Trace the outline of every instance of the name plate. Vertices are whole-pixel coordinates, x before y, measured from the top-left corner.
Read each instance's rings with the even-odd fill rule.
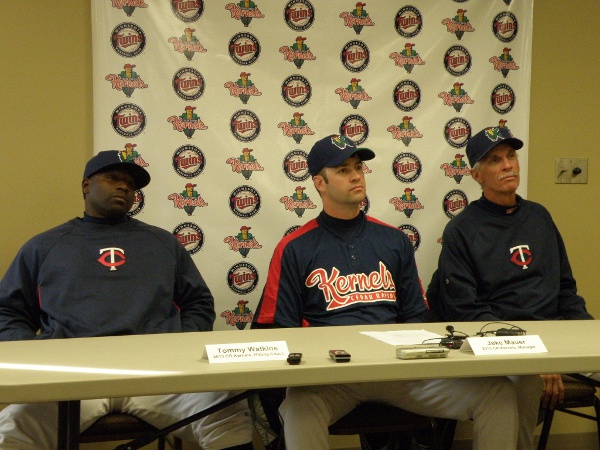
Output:
[[[466,338],[460,349],[462,351],[471,351],[476,355],[490,355],[513,354],[520,354],[543,353],[548,351],[538,335],[528,335],[526,336],[516,336],[472,337]]]
[[[286,360],[289,353],[286,341],[274,341],[270,342],[236,343],[220,344],[205,345],[205,355],[211,363],[244,362],[274,360]]]

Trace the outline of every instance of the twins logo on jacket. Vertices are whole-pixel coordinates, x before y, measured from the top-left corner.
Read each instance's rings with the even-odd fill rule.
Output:
[[[357,35],[359,35],[365,26],[370,28],[376,24],[372,21],[364,7],[367,4],[362,2],[357,2],[354,9],[351,12],[345,11],[339,14],[340,18],[344,19],[344,26],[350,27],[354,30]]]
[[[252,323],[253,319],[253,314],[252,310],[247,307],[248,301],[244,300],[239,300],[236,307],[230,311],[223,311],[220,315],[220,317],[224,318],[227,325],[234,326],[239,330],[245,329],[248,324]]]
[[[349,104],[354,108],[352,109],[357,109],[361,101],[368,101],[372,100],[372,99],[363,87],[360,85],[361,79],[356,78],[352,78],[349,85],[345,88],[342,87],[336,88],[335,93],[339,95],[341,101]]]
[[[265,17],[256,5],[254,1],[248,0],[242,0],[237,3],[228,3],[225,7],[226,10],[230,11],[232,19],[239,20],[243,23],[244,27],[248,27],[251,22],[253,18],[259,19]]]
[[[519,266],[524,270],[527,269],[529,264],[531,264],[533,258],[529,246],[530,245],[522,244],[513,247],[509,249],[511,256],[510,261]]]
[[[404,44],[404,49],[399,52],[392,52],[388,57],[393,60],[396,66],[399,66],[404,68],[408,74],[412,73],[414,66],[420,65],[424,65],[425,62],[414,48],[416,44],[408,42]]]
[[[262,246],[256,239],[250,231],[252,227],[250,227],[243,225],[245,226],[240,227],[239,232],[234,236],[229,236],[225,237],[223,242],[229,244],[229,250],[239,252],[242,257],[245,258],[247,257],[251,249],[261,249]]]
[[[145,89],[149,87],[142,79],[137,72],[133,70],[136,66],[135,64],[125,64],[122,71],[117,74],[110,74],[105,76],[105,79],[111,83],[113,89],[123,92],[127,98],[131,97],[135,89]]]
[[[97,260],[99,263],[106,267],[111,271],[116,271],[118,267],[126,263],[125,251],[123,249],[115,247],[108,247],[106,248],[99,249],[100,256]]]
[[[290,196],[284,196],[279,199],[280,203],[283,203],[286,210],[295,212],[299,218],[303,215],[306,209],[316,209],[316,206],[304,191],[306,188],[301,186],[297,186],[294,193]]]
[[[173,50],[178,53],[182,53],[186,57],[188,61],[191,61],[193,57],[196,53],[206,53],[207,51],[198,39],[193,33],[197,30],[193,28],[187,27],[184,30],[184,34],[179,37],[170,37],[167,42],[173,45]]]
[[[238,158],[232,157],[228,158],[226,161],[227,164],[231,165],[232,172],[239,173],[243,175],[246,180],[249,180],[251,175],[255,171],[264,171],[264,169],[256,159],[251,153],[253,149],[247,147],[242,149],[242,153]]]

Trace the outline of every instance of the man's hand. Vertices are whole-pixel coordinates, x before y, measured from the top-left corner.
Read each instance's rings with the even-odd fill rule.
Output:
[[[545,408],[549,406],[553,410],[556,406],[556,405],[562,402],[564,398],[564,387],[561,375],[555,374],[550,375],[540,375],[544,383],[543,393],[541,397],[542,407]]]

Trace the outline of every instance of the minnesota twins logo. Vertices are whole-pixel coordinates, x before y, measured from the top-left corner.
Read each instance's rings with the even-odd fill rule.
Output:
[[[392,162],[392,171],[395,177],[400,181],[406,183],[410,183],[416,181],[420,176],[422,172],[422,165],[420,160],[414,153],[399,153]]]
[[[191,61],[195,53],[203,53],[207,52],[207,51],[200,42],[197,37],[192,34],[197,30],[187,27],[184,29],[184,33],[180,38],[174,37],[169,37],[168,42],[172,44],[176,52],[184,54],[188,61]]]
[[[245,66],[250,65],[257,61],[260,55],[261,48],[258,39],[253,35],[249,33],[238,33],[230,39],[228,48],[231,59],[237,64]]]
[[[493,64],[495,70],[501,72],[505,79],[510,71],[511,70],[518,70],[519,66],[514,62],[513,57],[510,53],[511,49],[512,48],[504,47],[502,54],[498,56],[494,56],[489,59],[489,62]]]
[[[119,159],[123,162],[134,163],[140,166],[148,168],[149,164],[145,162],[141,155],[134,149],[138,145],[131,143],[126,143],[123,150],[119,152]]]
[[[100,257],[96,260],[105,267],[109,267],[111,271],[116,271],[118,267],[126,263],[125,251],[122,249],[114,247],[110,247],[108,248],[104,248],[99,250]]]
[[[265,17],[261,12],[256,5],[254,1],[248,0],[243,0],[236,3],[230,3],[225,5],[225,9],[230,11],[232,19],[240,20],[246,28],[249,26],[253,18],[263,18]]]
[[[406,43],[403,50],[399,52],[394,52],[389,55],[390,59],[394,60],[396,66],[400,66],[404,68],[406,72],[410,74],[416,65],[424,65],[425,62],[414,49],[415,44],[411,43]]]
[[[370,52],[366,44],[362,41],[354,40],[345,44],[340,53],[340,59],[344,67],[351,72],[360,72],[367,68],[370,61]]]
[[[412,225],[408,224],[403,224],[398,227],[408,238],[412,245],[415,252],[419,249],[421,242],[421,237],[420,233],[417,228]]]
[[[410,218],[414,211],[417,210],[424,209],[424,207],[419,200],[417,196],[413,193],[416,189],[408,187],[404,189],[404,194],[399,197],[394,197],[389,200],[389,203],[394,205],[396,211],[403,212],[407,218]]]
[[[248,255],[251,249],[261,249],[262,247],[255,238],[251,232],[250,234],[251,227],[246,226],[242,226],[239,233],[234,236],[227,236],[223,242],[229,244],[229,250],[239,252],[242,257],[246,258]]]
[[[122,23],[113,29],[111,36],[112,47],[116,53],[123,57],[129,58],[137,56],[144,51],[146,43],[146,38],[142,29],[135,24],[127,22],[128,23]]]
[[[404,6],[396,13],[395,20],[395,27],[398,34],[405,38],[411,38],[419,34],[423,25],[422,15],[418,9],[412,6]]]
[[[306,105],[310,100],[312,93],[312,89],[308,80],[304,77],[300,75],[292,75],[284,80],[281,86],[281,93],[282,97],[287,104],[294,107],[300,107]]]
[[[133,69],[137,66],[133,64],[125,64],[122,71],[118,74],[110,74],[105,77],[105,80],[111,82],[113,89],[123,91],[127,98],[130,98],[136,88],[143,89],[148,88],[148,86],[137,73]]]
[[[181,193],[173,193],[168,196],[168,200],[173,201],[174,208],[183,209],[190,217],[196,208],[197,207],[205,207],[209,205],[194,188],[198,185],[197,184],[187,183],[184,189]]]
[[[463,87],[464,83],[455,82],[451,91],[438,93],[438,97],[441,98],[446,106],[451,106],[457,111],[455,112],[460,112],[464,104],[473,104],[474,102]]]
[[[238,217],[243,218],[251,218],[259,212],[261,205],[261,201],[259,193],[251,186],[244,185],[236,188],[229,196],[229,206],[232,213]]]
[[[281,122],[278,124],[278,128],[282,129],[283,135],[288,137],[292,137],[297,144],[299,144],[305,135],[314,135],[314,133],[303,118],[304,114],[305,113],[295,112],[292,118],[289,122]]]
[[[370,201],[367,195],[361,202],[360,201],[359,208],[367,215],[370,208]]]
[[[353,28],[353,29],[358,36],[365,26],[370,27],[376,25],[371,19],[368,14],[364,9],[367,3],[357,2],[354,9],[350,12],[344,12],[340,13],[339,17],[344,19],[344,26]]]
[[[523,270],[527,269],[529,264],[531,264],[532,260],[532,254],[530,250],[528,245],[518,245],[509,249],[511,255],[510,261],[517,265],[522,267]]]
[[[440,169],[444,170],[445,176],[455,179],[456,184],[460,184],[462,180],[463,176],[470,176],[470,170],[466,163],[463,159],[465,155],[458,152],[451,163],[445,163],[440,166]]]
[[[251,110],[239,110],[233,114],[230,120],[230,129],[233,136],[240,141],[244,142],[248,142],[252,141],[258,137],[261,131],[261,126],[259,118]]]
[[[470,53],[465,47],[457,45],[449,48],[444,55],[444,67],[452,76],[461,76],[466,74],[471,69],[472,59]]]
[[[393,138],[401,141],[404,145],[408,147],[413,138],[422,138],[423,136],[416,127],[411,121],[414,118],[410,116],[404,116],[401,123],[398,125],[392,125],[387,128],[387,131],[391,133]]]
[[[180,224],[174,229],[172,233],[175,237],[185,248],[187,252],[191,255],[195,254],[202,249],[204,242],[204,234],[201,228],[193,222],[185,222]]]
[[[223,311],[220,315],[220,317],[224,318],[227,325],[234,326],[239,330],[242,330],[246,328],[247,324],[252,323],[254,317],[252,312],[246,305],[250,302],[243,300],[239,300],[236,307],[231,311]]]
[[[206,165],[206,159],[204,154],[200,148],[192,145],[183,145],[174,152],[172,159],[172,166],[176,173],[180,176],[188,179],[197,177],[203,172]]]
[[[457,117],[450,120],[444,125],[444,138],[448,144],[455,148],[461,148],[466,146],[467,142],[471,135],[471,127],[468,121],[462,118]]]
[[[291,180],[295,182],[299,182],[304,181],[310,177],[310,173],[308,172],[307,157],[307,153],[301,150],[293,150],[285,156],[282,164],[285,175]]]
[[[139,135],[144,129],[146,125],[146,116],[143,110],[137,105],[130,103],[126,103],[118,106],[112,113],[111,117],[113,129],[120,135],[124,137],[134,137]]]
[[[372,99],[360,84],[361,79],[352,78],[349,85],[346,88],[340,87],[335,90],[335,93],[339,95],[340,101],[348,103],[354,108],[352,109],[357,109],[361,101],[368,101],[372,100]]]
[[[301,186],[297,186],[294,193],[290,196],[284,196],[279,199],[280,203],[284,204],[286,210],[295,212],[300,219],[302,217],[306,209],[315,209],[316,207],[312,201],[305,192],[304,192],[306,188]]]
[[[239,262],[230,268],[227,275],[227,282],[230,289],[236,293],[241,295],[250,293],[257,287],[259,278],[257,269],[252,264],[245,262]]]
[[[174,15],[180,20],[184,22],[195,22],[200,19],[204,11],[204,0],[170,0],[171,5],[171,9]]]
[[[261,96],[262,92],[259,91],[254,84],[249,78],[251,74],[246,72],[241,72],[240,77],[236,82],[229,81],[224,84],[225,88],[229,89],[230,93],[230,96],[237,97],[241,100],[243,104],[247,104],[249,99],[253,96]]]
[[[237,173],[241,173],[247,181],[248,180],[254,171],[263,171],[264,169],[259,163],[256,159],[251,153],[254,150],[250,148],[243,148],[242,153],[238,158],[228,158],[226,163],[231,165],[232,171]]]
[[[360,145],[366,141],[369,135],[369,125],[365,118],[355,113],[344,118],[340,124],[339,131],[340,134],[351,141],[356,146]]]
[[[517,35],[518,31],[518,22],[516,16],[510,12],[506,11],[502,12],[495,16],[492,22],[492,32],[500,41],[505,42],[509,42],[515,39]]]
[[[300,225],[294,225],[285,230],[285,231],[282,237],[284,237],[292,233],[301,227]]]
[[[146,8],[149,6],[142,0],[123,0],[119,1],[113,0],[112,5],[114,8],[121,9],[125,12],[128,17],[131,17],[136,8]]]
[[[127,216],[131,217],[135,216],[140,213],[143,209],[145,204],[145,198],[144,194],[142,190],[136,190],[135,193],[134,202],[130,210],[128,211]]]
[[[314,21],[315,11],[313,5],[307,0],[291,0],[284,6],[283,18],[288,27],[295,31],[304,31],[310,28]]]
[[[299,35],[296,39],[295,43],[290,46],[283,46],[279,48],[279,52],[284,55],[284,59],[288,61],[293,62],[298,69],[300,69],[306,60],[316,60],[316,57],[313,55],[308,46],[305,42],[307,38]]]
[[[177,96],[183,100],[190,101],[198,100],[204,93],[205,89],[205,82],[201,73],[194,68],[186,67],[177,71],[174,75],[172,81],[172,87]]]
[[[196,130],[205,130],[209,128],[204,124],[199,116],[195,113],[196,107],[188,105],[185,108],[185,112],[179,116],[171,116],[166,120],[172,124],[174,130],[184,133],[188,139],[192,138]]]
[[[412,111],[418,107],[421,101],[421,90],[418,84],[411,80],[403,80],[395,86],[393,93],[393,101],[396,107],[406,112]]]
[[[465,9],[458,9],[455,18],[448,18],[444,19],[441,23],[446,26],[447,32],[455,34],[459,41],[465,32],[474,32],[475,30],[470,23],[469,20],[465,14],[468,11]]]
[[[468,199],[466,195],[463,191],[459,190],[450,190],[444,197],[442,202],[442,206],[443,210],[447,217],[451,219],[456,216],[465,209],[468,204]]]
[[[493,108],[497,113],[501,114],[505,114],[511,111],[514,107],[516,99],[515,94],[513,90],[509,85],[505,84],[499,84],[494,88],[490,97],[491,103]]]

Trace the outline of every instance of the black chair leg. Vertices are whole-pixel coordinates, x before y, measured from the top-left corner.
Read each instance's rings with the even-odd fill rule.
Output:
[[[548,408],[545,411],[543,425],[538,444],[537,450],[545,450],[548,440],[555,410]]]

